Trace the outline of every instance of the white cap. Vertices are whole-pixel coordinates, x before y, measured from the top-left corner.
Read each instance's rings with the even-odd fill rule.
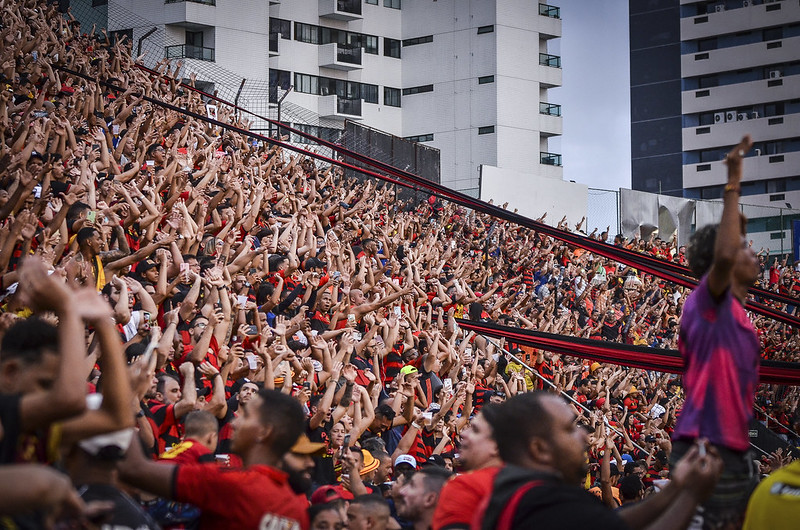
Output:
[[[416,469],[417,463],[415,458],[409,454],[400,454],[395,460],[394,465],[395,469],[399,464],[407,464],[411,466]]]

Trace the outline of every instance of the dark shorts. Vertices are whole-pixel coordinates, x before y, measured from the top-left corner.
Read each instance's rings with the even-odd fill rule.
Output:
[[[698,507],[698,512],[689,528],[694,529],[715,530],[733,528],[741,528],[748,500],[752,492],[758,483],[758,475],[751,451],[741,452],[734,451],[720,446],[715,446],[724,463],[724,469],[715,489],[711,496],[702,506]],[[694,442],[686,440],[675,440],[673,444],[673,448],[670,458],[670,464],[672,468],[688,451]]]

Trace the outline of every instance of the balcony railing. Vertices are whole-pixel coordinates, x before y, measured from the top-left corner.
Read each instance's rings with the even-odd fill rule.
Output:
[[[544,152],[540,152],[540,163],[542,164],[556,166],[562,166],[562,155],[553,153]]]
[[[348,64],[361,65],[362,63],[362,49],[360,46],[348,44],[341,44],[337,43],[337,60]]]
[[[216,0],[165,0],[164,3],[167,4],[186,2],[189,2],[201,4],[215,6],[216,4]]]
[[[550,103],[540,102],[540,114],[561,117],[561,105]]]
[[[539,61],[540,65],[558,68],[561,68],[561,60],[560,56],[553,55],[545,53],[539,53]]]
[[[355,116],[362,116],[362,100],[353,98],[337,97],[337,113]]]
[[[546,17],[560,19],[560,7],[539,3],[539,14]]]
[[[175,45],[165,47],[165,58],[186,58],[214,62],[215,60],[215,49],[185,44],[183,45]]]

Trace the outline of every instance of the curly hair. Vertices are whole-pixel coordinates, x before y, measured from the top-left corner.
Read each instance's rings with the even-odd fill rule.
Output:
[[[708,272],[711,267],[713,261],[717,232],[719,225],[707,225],[697,230],[691,237],[686,252],[689,267],[694,274],[699,278]]]

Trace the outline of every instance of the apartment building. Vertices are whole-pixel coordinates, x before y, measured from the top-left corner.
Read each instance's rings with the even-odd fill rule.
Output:
[[[189,71],[198,71],[199,80],[214,82],[212,63],[248,80],[269,80],[272,105],[285,96],[281,104],[305,110],[316,118],[313,124],[297,122],[313,132],[329,135],[350,120],[440,149],[441,183],[478,196],[482,164],[538,176],[562,178],[561,155],[550,150],[549,139],[562,133],[561,106],[550,101],[549,90],[561,85],[561,58],[550,53],[549,43],[562,36],[559,7],[522,0],[114,0],[108,3],[109,30],[129,33],[134,44],[154,28],[157,35],[163,35],[165,57],[184,58]],[[141,19],[128,28],[131,12]]]
[[[646,3],[630,0],[633,189],[682,195],[687,198],[714,199],[721,197],[726,178],[723,156],[745,133],[751,134],[755,142],[742,185],[743,202],[767,206],[800,207],[800,2],[796,0],[660,0]]]

